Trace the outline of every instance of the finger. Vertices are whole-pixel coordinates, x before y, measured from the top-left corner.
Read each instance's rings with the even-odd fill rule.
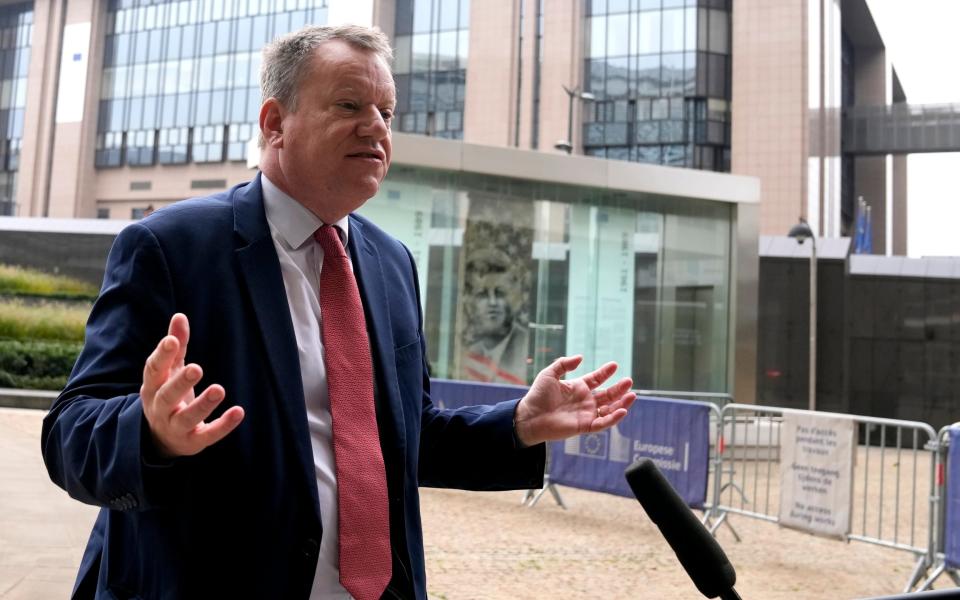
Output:
[[[176,373],[165,382],[158,390],[155,397],[157,403],[172,410],[193,388],[199,381],[202,376],[202,369],[197,364],[191,364]]]
[[[631,407],[637,397],[635,393],[629,392],[619,396],[617,399],[605,405],[604,412],[614,412],[620,408],[627,410]]]
[[[628,413],[627,408],[618,408],[609,414],[594,419],[590,428],[591,432],[598,432],[613,426],[622,421]]]
[[[544,369],[543,373],[550,375],[558,379],[562,379],[567,373],[576,369],[581,363],[583,359],[583,355],[577,355],[570,357],[560,357]]]
[[[220,417],[209,423],[201,423],[192,435],[193,439],[193,443],[199,445],[198,451],[211,445],[221,440],[238,426],[244,417],[244,411],[242,407],[238,406],[234,406],[227,410]]]
[[[632,386],[632,379],[627,377],[621,379],[612,385],[603,390],[598,392],[595,394],[597,402],[601,404],[604,404],[618,399],[630,390]]]
[[[141,392],[142,397],[151,402],[158,390],[168,379],[173,360],[178,351],[179,343],[178,338],[171,336],[165,336],[145,362]]]
[[[184,313],[176,313],[171,318],[168,330],[168,334],[177,338],[179,342],[180,346],[174,361],[173,365],[182,365],[184,362],[190,335],[189,321]]]
[[[583,376],[582,379],[591,390],[598,387],[612,375],[617,370],[618,366],[616,362],[608,362],[594,371]]]
[[[178,426],[187,431],[191,430],[204,420],[208,418],[213,411],[222,401],[225,397],[225,392],[221,385],[213,384],[205,389],[203,393],[197,397],[193,401],[177,413],[175,417]]]

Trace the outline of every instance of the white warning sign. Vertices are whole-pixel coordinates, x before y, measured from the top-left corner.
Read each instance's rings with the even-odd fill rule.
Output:
[[[853,420],[840,417],[787,413],[782,424],[780,475],[781,487],[779,521],[783,525],[829,536],[843,537],[849,534],[852,499],[852,475],[855,446],[855,425]]]

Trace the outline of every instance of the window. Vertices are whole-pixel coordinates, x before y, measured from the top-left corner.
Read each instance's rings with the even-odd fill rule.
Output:
[[[169,3],[152,0],[108,0],[100,109],[97,128],[96,167],[111,167],[123,165],[178,164],[192,160],[203,162],[244,159],[247,145],[232,145],[225,151],[224,129],[232,126],[249,126],[259,106],[258,79],[260,47],[269,40],[309,22],[323,24],[327,19],[327,2],[323,0],[304,2],[211,2],[178,1]],[[12,83],[9,94],[0,79],[0,106],[8,96],[14,107],[24,94]],[[5,8],[0,10],[0,22],[4,14]]]
[[[397,88],[397,116],[395,128],[402,131],[452,138],[462,138],[462,116],[464,102],[469,32],[469,2],[465,0],[401,0],[396,3],[394,49],[394,71]],[[451,119],[449,112],[456,113]]]
[[[723,168],[724,161],[696,159],[707,154],[686,146],[686,142],[710,144],[709,155],[716,158],[715,147],[729,148],[729,128],[724,121],[708,126],[704,117],[685,110],[687,99],[729,101],[729,5],[684,0],[596,0],[586,2],[583,87],[597,98],[592,108],[585,108],[584,129],[585,152],[606,157],[694,167]]]

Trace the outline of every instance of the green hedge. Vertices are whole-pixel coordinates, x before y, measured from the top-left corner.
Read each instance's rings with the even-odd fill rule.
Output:
[[[15,298],[4,301],[0,298],[0,337],[23,341],[32,340],[53,340],[79,342],[83,342],[85,325],[92,305],[88,303],[38,302],[26,302]]]
[[[89,300],[96,296],[96,288],[83,282],[66,277],[50,275],[27,269],[0,265],[0,387],[28,389],[58,390],[63,388],[82,346],[85,324],[92,306]]]
[[[0,340],[0,387],[27,389],[62,390],[83,344],[77,342]]]
[[[47,297],[61,299],[94,299],[97,295],[98,291],[97,287],[86,282],[67,276],[47,274],[37,270],[22,267],[0,264],[0,295],[14,295]]]

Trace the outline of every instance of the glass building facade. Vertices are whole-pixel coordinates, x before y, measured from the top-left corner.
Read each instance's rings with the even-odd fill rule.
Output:
[[[259,78],[260,51],[263,45],[276,37],[309,24],[327,23],[327,0],[109,0],[95,158],[97,167],[137,166],[245,160],[247,143],[257,131],[256,122],[260,103]]]
[[[584,105],[584,152],[589,155],[648,163],[722,171],[730,171],[730,115],[731,43],[730,0],[586,0],[584,88],[596,98]]]
[[[730,302],[732,205],[716,202],[670,199],[641,194],[395,165],[379,193],[359,210],[409,246],[419,269],[429,359],[433,377],[524,384],[559,355],[584,353],[584,370],[615,359],[622,375],[631,375],[639,388],[722,392],[727,390]]]
[[[26,103],[27,79],[33,30],[33,2],[0,6],[0,216],[16,215],[15,200]]]
[[[397,117],[393,128],[397,131],[422,134],[451,139],[463,139],[463,130],[467,59],[469,44],[469,24],[470,0],[398,0],[396,4],[394,73],[398,100]]]

